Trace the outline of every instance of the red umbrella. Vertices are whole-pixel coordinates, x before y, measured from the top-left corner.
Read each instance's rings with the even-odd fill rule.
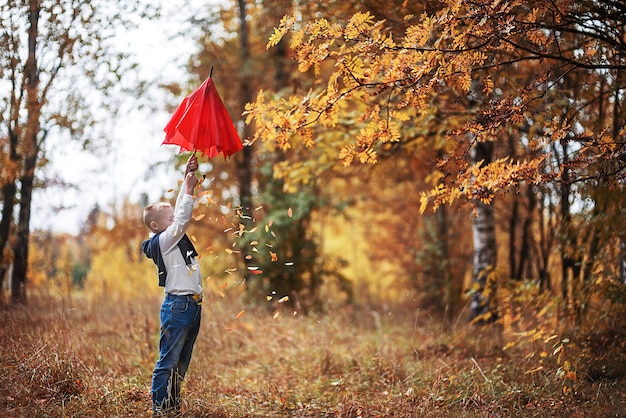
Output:
[[[166,136],[162,144],[172,144],[181,146],[181,152],[184,150],[204,153],[209,159],[223,153],[225,159],[243,148],[242,143],[226,109],[223,104],[210,75],[208,79],[203,82],[198,88],[183,100],[164,129]]]

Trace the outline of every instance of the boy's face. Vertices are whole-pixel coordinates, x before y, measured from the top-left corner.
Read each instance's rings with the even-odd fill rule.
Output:
[[[174,215],[172,207],[169,205],[163,205],[158,208],[155,212],[153,220],[150,223],[150,227],[152,231],[156,233],[164,231],[168,227],[173,223],[174,219]]]

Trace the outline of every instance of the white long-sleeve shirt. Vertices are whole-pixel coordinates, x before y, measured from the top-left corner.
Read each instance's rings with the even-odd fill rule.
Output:
[[[185,193],[185,185],[183,184],[177,198],[176,204],[174,210],[174,221],[168,228],[159,235],[159,244],[163,261],[167,271],[165,286],[165,293],[182,295],[191,294],[202,294],[202,279],[199,265],[196,257],[191,257],[191,264],[187,265],[177,245],[180,240],[186,232],[191,219],[194,202],[194,196]]]

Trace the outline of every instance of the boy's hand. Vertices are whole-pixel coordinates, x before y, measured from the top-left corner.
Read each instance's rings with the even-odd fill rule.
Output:
[[[187,163],[185,172],[185,176],[186,178],[189,173],[191,173],[195,172],[198,168],[198,163],[197,158],[195,155],[191,155]]]
[[[193,172],[190,172],[186,174],[184,181],[186,194],[193,195],[194,189],[198,182],[198,180]]]

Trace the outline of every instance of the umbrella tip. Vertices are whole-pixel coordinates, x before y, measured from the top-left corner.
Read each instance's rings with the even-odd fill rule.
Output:
[[[210,71],[209,78],[212,78],[213,68],[213,66],[211,66]]]

